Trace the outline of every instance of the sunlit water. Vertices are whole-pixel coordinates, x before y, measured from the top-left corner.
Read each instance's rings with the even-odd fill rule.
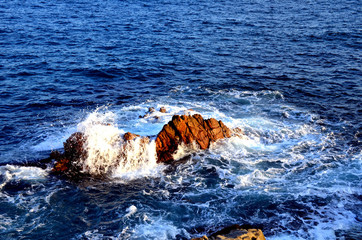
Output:
[[[361,35],[360,4],[356,1],[307,3],[297,1],[257,2],[235,1],[91,1],[58,1],[47,3],[35,0],[22,2],[0,2],[0,142],[0,239],[188,239],[211,233],[231,224],[248,224],[260,226],[268,239],[362,239],[361,98]],[[181,146],[174,157],[181,159],[174,165],[156,164],[154,137],[175,114],[193,114],[220,119],[230,128],[238,127],[245,132],[245,136],[221,140],[213,144],[209,150],[201,151],[194,146]],[[25,165],[46,157],[55,149],[62,150],[63,142],[75,131],[83,131],[88,137],[87,147],[91,154],[82,164],[82,170],[95,175],[103,174],[104,178],[89,178],[74,182],[52,176],[50,167],[45,169]],[[124,150],[122,136],[127,131],[151,138],[145,145],[138,139]],[[142,119],[150,107],[166,107],[167,113],[155,112]],[[121,152],[123,157],[121,162],[114,161]]]

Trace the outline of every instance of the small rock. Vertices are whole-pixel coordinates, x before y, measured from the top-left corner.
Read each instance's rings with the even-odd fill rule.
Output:
[[[194,238],[191,240],[209,240],[209,238],[205,235],[199,238]]]
[[[237,127],[235,128],[234,128],[231,130],[234,137],[235,136],[242,138],[245,137],[245,133],[244,132],[241,128]]]
[[[165,107],[161,107],[160,110],[161,113],[166,113],[167,111]]]
[[[54,172],[59,173],[66,172],[69,168],[69,166],[70,160],[66,159],[61,159],[57,161],[52,170]]]
[[[262,231],[259,229],[250,228],[237,225],[233,225],[228,227],[227,227],[215,233],[208,237],[204,236],[200,238],[195,238],[191,240],[265,240],[265,237]]]
[[[125,141],[129,141],[134,139],[138,137],[140,137],[140,135],[135,134],[128,132],[124,134],[123,138]]]

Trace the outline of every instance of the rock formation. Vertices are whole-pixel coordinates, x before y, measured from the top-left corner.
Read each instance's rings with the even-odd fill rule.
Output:
[[[155,108],[154,107],[150,107],[146,113],[146,114],[142,116],[141,114],[139,117],[140,118],[146,118],[153,117],[157,119],[160,118],[156,115],[154,114],[157,112]],[[167,113],[167,109],[165,107],[161,107],[159,110],[160,113]]]
[[[208,237],[206,236],[201,237],[192,239],[193,240],[265,240],[265,237],[263,233],[260,229],[249,228],[237,225],[233,225],[233,226],[228,227],[221,230],[215,233]]]
[[[161,131],[157,136],[156,141],[156,149],[158,160],[158,162],[168,162],[173,160],[172,154],[176,151],[179,145],[183,143],[185,144],[189,144],[195,141],[199,145],[200,149],[204,150],[208,148],[212,142],[214,142],[219,139],[231,137],[231,133],[230,129],[225,126],[222,122],[212,118],[204,120],[202,116],[198,114],[194,114],[193,116],[187,115],[175,115],[169,123],[165,125]]]
[[[165,125],[156,138],[156,146],[157,162],[160,163],[170,162],[174,160],[173,155],[181,144],[188,144],[195,143],[201,149],[208,149],[211,143],[219,139],[227,138],[231,137],[231,130],[222,123],[222,122],[212,118],[205,120],[200,114],[191,115],[175,115],[169,123]],[[69,137],[64,144],[64,153],[62,154],[56,151],[51,154],[50,158],[55,160],[55,164],[53,168],[53,173],[69,175],[72,177],[77,174],[82,172],[82,162],[87,158],[88,154],[86,147],[87,138],[82,132],[76,132]],[[125,149],[130,141],[140,137],[139,135],[128,132],[123,135],[123,149]],[[150,139],[147,137],[141,137],[141,144],[148,144]],[[118,163],[122,157],[122,148],[119,155]]]
[[[79,159],[83,159],[87,157],[87,153],[84,146],[86,139],[83,133],[79,132],[75,132],[63,143],[64,149],[63,155],[56,151],[51,153],[51,158],[55,159],[56,162],[52,170],[55,173],[79,172],[81,167],[76,164],[79,160]]]
[[[128,132],[124,134],[123,138],[125,141],[129,141],[135,139],[136,137],[140,137],[140,135],[135,134]]]
[[[161,107],[159,111],[162,113],[166,113],[167,111],[165,107]]]

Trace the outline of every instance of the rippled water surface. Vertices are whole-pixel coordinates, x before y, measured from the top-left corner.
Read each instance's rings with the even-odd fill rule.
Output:
[[[360,1],[300,1],[296,0],[268,1],[203,0],[145,1],[130,0],[8,1],[0,1],[0,239],[188,239],[211,233],[231,224],[250,224],[262,227],[267,239],[362,239],[362,194],[361,143],[362,139],[361,6]],[[246,133],[245,139],[235,137],[215,143],[207,151],[194,151],[179,163],[171,166],[155,165],[151,142],[142,166],[125,172],[117,166],[107,179],[87,179],[81,182],[71,182],[52,175],[49,169],[25,166],[49,155],[52,149],[62,150],[62,142],[77,130],[93,130],[100,123],[110,124],[106,132],[121,134],[128,131],[145,136],[155,136],[174,114],[181,114],[190,109],[205,116],[222,120],[230,128],[239,127]],[[165,114],[157,113],[147,118],[139,118],[151,107],[159,108],[163,106],[169,111]],[[178,154],[183,157],[188,150],[184,147]]]

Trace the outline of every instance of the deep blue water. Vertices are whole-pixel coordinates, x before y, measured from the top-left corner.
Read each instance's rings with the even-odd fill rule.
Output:
[[[362,173],[361,169],[362,131],[362,4],[358,1],[300,1],[296,0],[266,1],[205,0],[141,1],[132,0],[0,1],[0,195],[0,239],[187,239],[209,233],[227,225],[249,223],[263,227],[267,239],[362,239]],[[130,131],[143,135],[156,135],[172,115],[191,108],[205,116],[223,120],[229,127],[241,127],[250,139],[244,140],[233,139],[220,142],[207,151],[194,153],[188,161],[169,169],[154,167],[147,173],[117,174],[107,181],[89,180],[81,184],[62,180],[39,168],[18,166],[46,157],[52,149],[61,149],[64,140],[92,116],[102,122],[105,116],[111,116],[112,125],[121,131]],[[169,112],[157,121],[137,118],[150,108],[165,106]],[[347,238],[347,231],[352,231],[356,234]]]

